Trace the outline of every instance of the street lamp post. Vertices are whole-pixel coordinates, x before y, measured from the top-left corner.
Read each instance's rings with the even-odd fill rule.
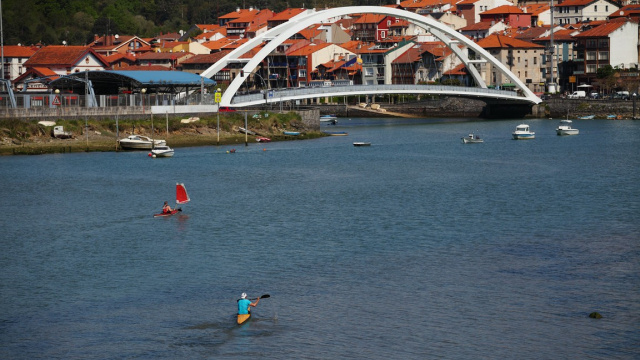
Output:
[[[145,114],[144,102],[144,98],[147,90],[146,88],[143,88],[139,91],[141,91],[141,102],[143,110],[143,114]]]
[[[219,115],[220,109],[221,93],[221,89],[217,87],[214,97],[216,103],[218,104],[217,109],[217,144],[215,145],[219,145],[220,131],[220,119]]]

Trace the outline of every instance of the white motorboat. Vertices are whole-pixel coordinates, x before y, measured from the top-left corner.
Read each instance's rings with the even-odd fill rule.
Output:
[[[321,123],[327,123],[335,125],[337,122],[338,121],[337,116],[333,115],[321,115],[319,119]]]
[[[358,147],[371,146],[371,143],[369,142],[355,142],[354,141],[353,146]]]
[[[572,127],[572,121],[567,119],[565,120],[561,120],[556,130],[557,135],[575,135],[579,134],[579,129],[573,128]]]
[[[152,139],[146,136],[138,135],[131,135],[124,139],[120,139],[119,142],[121,148],[127,150],[150,150],[155,147],[162,146],[166,146],[166,140]]]
[[[483,143],[483,138],[482,140],[479,136],[472,133],[467,136],[462,138],[463,143],[467,144],[468,143]]]
[[[521,124],[516,127],[516,130],[512,133],[513,139],[517,140],[528,139],[534,139],[535,137],[535,132],[531,131],[528,124]]]
[[[160,145],[162,146],[157,146],[152,149],[150,155],[153,157],[172,157],[174,154],[174,150],[168,146],[164,145]]]

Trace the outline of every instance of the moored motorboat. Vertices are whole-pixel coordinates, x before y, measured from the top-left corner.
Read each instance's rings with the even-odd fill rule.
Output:
[[[556,130],[557,135],[575,135],[579,134],[579,130],[575,128],[572,128],[572,121],[567,119],[565,120],[560,120],[560,122]]]
[[[471,133],[466,137],[462,137],[462,139],[463,143],[467,144],[468,143],[483,143],[483,138],[482,140],[479,136],[472,133]]]
[[[337,116],[333,115],[324,115],[320,116],[320,122],[323,123],[327,123],[335,125],[337,122],[338,121]]]
[[[343,131],[324,131],[325,134],[332,136],[347,136],[348,134],[347,132]]]
[[[283,131],[284,136],[285,135],[296,136],[300,135],[300,132],[294,131]]]
[[[535,132],[531,131],[528,124],[521,124],[516,127],[516,130],[512,133],[513,139],[517,140],[528,139],[534,139],[535,137]]]
[[[154,147],[166,145],[166,141],[157,139],[158,140],[153,140],[147,136],[137,135],[131,135],[126,138],[122,139],[118,141],[122,149],[129,150],[150,150]]]
[[[352,144],[356,147],[372,146],[371,145],[371,143],[369,142],[355,142]]]
[[[174,150],[168,146],[164,145],[160,145],[162,146],[157,146],[152,149],[150,153],[151,156],[156,157],[172,157],[174,154]]]
[[[588,116],[584,116],[578,117],[578,119],[583,120],[591,120],[595,118],[595,115],[586,115]]]

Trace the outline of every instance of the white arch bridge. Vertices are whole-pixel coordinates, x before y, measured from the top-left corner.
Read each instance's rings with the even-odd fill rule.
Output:
[[[454,30],[434,19],[403,10],[388,7],[366,6],[353,6],[328,9],[319,11],[309,10],[294,17],[287,22],[256,36],[228,54],[215,64],[206,70],[200,75],[210,78],[230,64],[235,63],[244,64],[241,73],[249,74],[281,44],[300,31],[314,24],[333,18],[345,15],[367,13],[387,15],[405,19],[427,30],[442,42],[461,60],[474,80],[476,87],[421,85],[367,85],[265,90],[267,94],[237,95],[237,91],[248,77],[238,76],[234,79],[221,97],[220,106],[229,106],[240,107],[272,102],[329,96],[340,96],[364,94],[414,94],[419,93],[470,97],[529,104],[537,104],[542,101],[503,64],[471,40]],[[474,65],[481,63],[490,63],[515,85],[516,91],[490,90]],[[263,47],[251,58],[240,58],[244,54],[264,43]],[[474,59],[470,59],[465,47],[476,53]]]

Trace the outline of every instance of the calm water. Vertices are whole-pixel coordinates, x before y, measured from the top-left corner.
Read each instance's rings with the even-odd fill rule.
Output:
[[[6,212],[0,220],[0,359],[200,359],[206,358],[335,359],[634,359],[640,358],[640,128],[635,121],[576,121],[580,136],[556,137],[556,120],[527,120],[538,137],[532,141],[513,141],[510,134],[521,121],[435,123],[417,120],[341,119],[339,126],[326,129],[348,131],[350,136],[278,143],[239,145],[235,154],[226,154],[231,147],[180,148],[171,159],[151,159],[141,152],[71,154],[0,158],[0,193]],[[164,200],[173,201],[176,182],[184,182],[192,200],[178,217],[154,219]],[[235,326],[236,300],[243,291],[253,297],[268,293],[247,325]],[[485,138],[485,144],[464,146],[459,138],[475,131]],[[372,147],[353,148],[353,141],[371,141]],[[599,321],[587,317],[595,310],[604,316]]]

